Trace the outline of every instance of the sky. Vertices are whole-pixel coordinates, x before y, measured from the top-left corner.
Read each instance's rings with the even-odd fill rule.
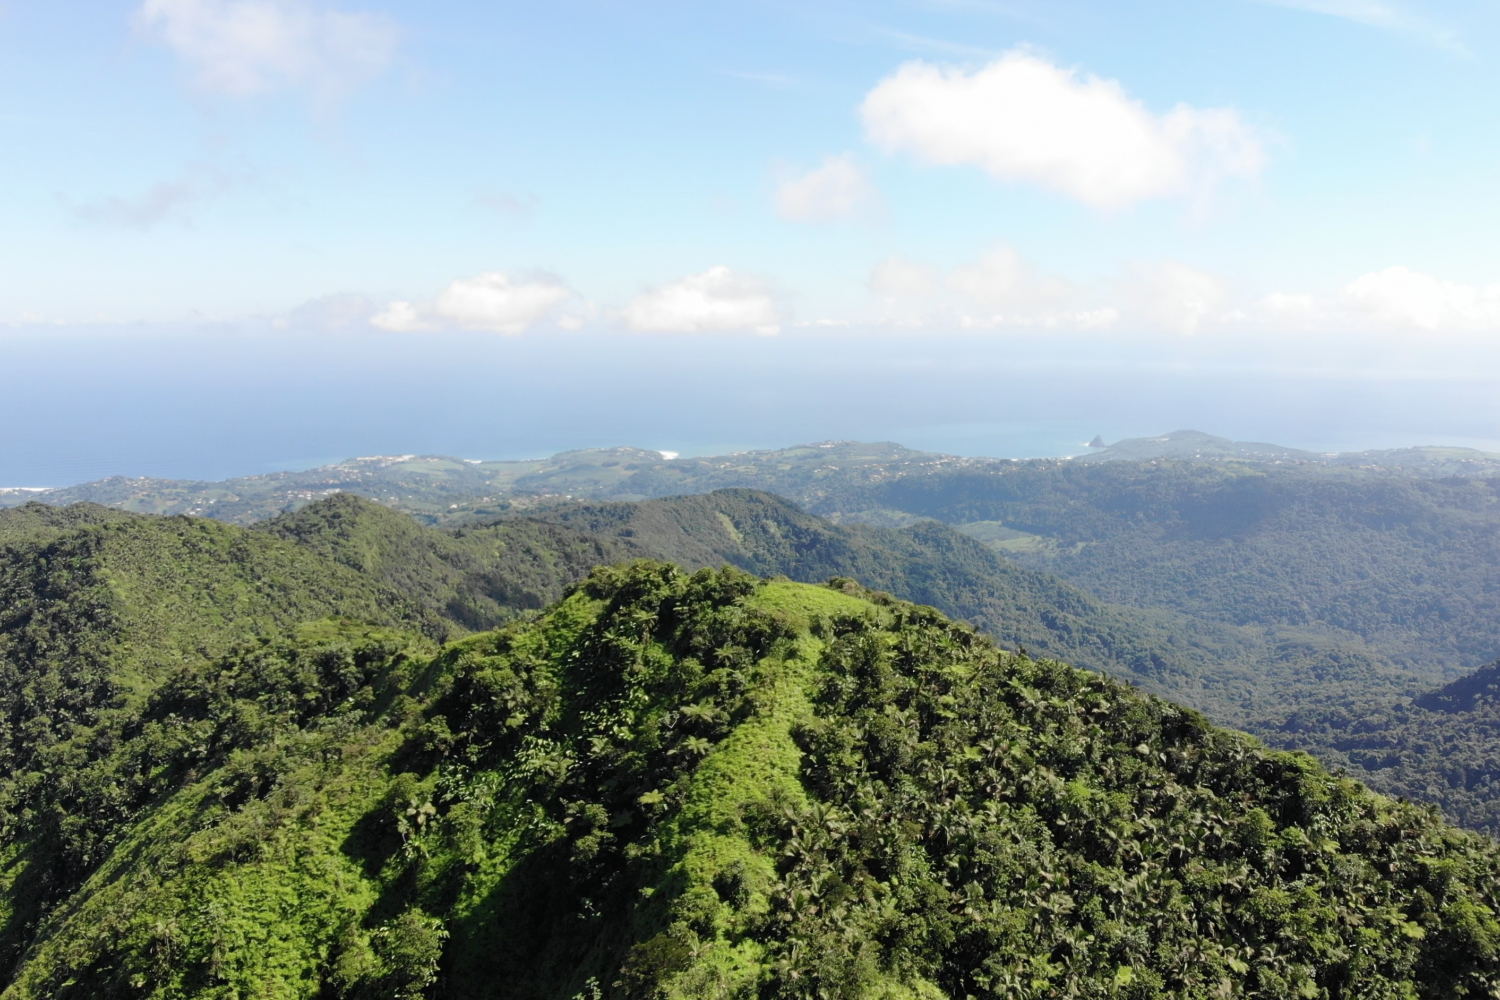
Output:
[[[579,446],[628,443],[692,453],[841,437],[885,439],[965,454],[1064,454],[1098,431],[1108,438],[1187,427],[1326,450],[1417,443],[1500,445],[1500,115],[1500,8],[1488,3],[1357,0],[1207,0],[1127,4],[1058,0],[911,0],[683,3],[558,0],[547,4],[354,0],[0,0],[0,427],[0,485],[53,484],[105,474],[231,475],[362,453],[421,451],[510,458]]]

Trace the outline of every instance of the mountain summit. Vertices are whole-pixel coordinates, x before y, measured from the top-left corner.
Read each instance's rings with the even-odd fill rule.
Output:
[[[434,648],[391,631],[325,621],[178,673],[135,709],[100,724],[91,779],[75,788],[81,806],[106,807],[123,783],[149,778],[156,791],[91,877],[39,923],[5,997],[503,997],[530,1000],[618,997],[1446,997],[1489,994],[1500,981],[1500,857],[1493,842],[1446,827],[1430,811],[1380,798],[1298,754],[1277,752],[1096,674],[1006,651],[936,613],[836,579],[825,587],[644,562],[600,569],[539,618]]]

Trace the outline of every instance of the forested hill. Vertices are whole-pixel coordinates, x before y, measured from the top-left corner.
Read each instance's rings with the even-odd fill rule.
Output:
[[[1260,442],[1242,442],[1190,430],[1182,430],[1154,437],[1127,439],[1104,445],[1092,445],[1074,457],[1078,462],[1176,460],[1222,463],[1243,463],[1354,469],[1390,476],[1410,476],[1424,478],[1447,478],[1460,477],[1491,478],[1500,475],[1500,454],[1463,447],[1424,446],[1339,453],[1319,453]]]
[[[1066,465],[1041,473],[996,476],[970,471],[894,481],[876,491],[879,504],[955,524],[1023,563],[1058,574],[1107,601],[1176,611],[1230,623],[1322,631],[1332,638],[1358,639],[1381,654],[1441,681],[1500,656],[1500,479],[1431,480],[1372,477],[1354,473],[1182,463]]]
[[[491,463],[403,456],[355,460],[325,469],[205,485],[117,479],[47,495],[55,500],[97,500],[114,508],[180,513],[251,523],[340,491],[355,492],[438,523],[483,523],[496,517],[534,514],[580,498],[636,499],[744,487],[774,492],[831,521],[902,527],[929,518],[958,527],[1015,561],[1055,574],[1105,601],[1256,629],[1289,660],[1375,659],[1439,682],[1500,656],[1500,617],[1496,612],[1500,493],[1477,458],[1470,478],[1424,478],[1449,472],[1453,449],[1415,449],[1437,464],[1382,465],[1384,452],[1347,456],[1349,466],[1275,460],[1261,447],[1183,432],[1162,437],[1166,447],[1233,460],[1004,461],[935,455],[897,447],[844,442],[719,457],[666,460],[658,453],[626,448],[573,452],[530,463]],[[1134,455],[1157,438],[1104,448]]]
[[[1284,723],[1264,734],[1274,744],[1309,751],[1330,765],[1340,767],[1383,792],[1439,805],[1448,816],[1468,827],[1500,837],[1500,666],[1498,662],[1409,701],[1370,705],[1318,706],[1294,712]]]
[[[1186,682],[1208,698],[1199,661],[1211,656],[1230,674],[1235,665],[1248,672],[1258,647],[1238,630],[1199,626],[1184,618],[1110,607],[1045,573],[1014,565],[968,537],[934,521],[897,529],[831,524],[776,496],[749,490],[722,490],[712,494],[627,503],[573,504],[496,522],[445,529],[423,527],[406,516],[345,493],[260,525],[254,531],[289,540],[338,564],[361,571],[465,628],[488,628],[561,597],[564,588],[599,563],[642,557],[672,561],[689,569],[728,564],[762,575],[782,575],[808,583],[846,576],[969,621],[1001,642],[1165,687]]]
[[[1145,615],[1111,610],[1046,574],[1010,566],[973,540],[936,524],[900,531],[830,525],[770,495],[737,491],[718,495],[649,502],[622,511],[593,508],[555,512],[555,523],[526,519],[448,530],[423,527],[405,515],[345,493],[249,529],[205,519],[128,514],[85,503],[59,509],[36,503],[0,513],[0,832],[0,883],[8,888],[0,919],[0,967],[10,968],[45,919],[109,854],[174,773],[161,762],[136,761],[128,775],[116,773],[115,747],[140,729],[141,712],[164,712],[153,740],[202,739],[171,720],[206,659],[271,647],[306,621],[333,619],[440,640],[509,622],[552,603],[596,565],[652,554],[692,566],[732,563],[813,580],[857,574],[981,624],[1008,642],[1126,675],[1192,666],[1171,633]],[[342,705],[365,666],[340,659],[286,665],[246,660],[244,685],[271,684],[270,705],[292,697],[274,686],[296,682],[311,707]],[[265,723],[258,708],[240,720],[252,733]]]
[[[1379,798],[1300,755],[1269,752],[1190,713],[1090,673],[1005,652],[933,612],[840,583],[830,588],[642,563],[596,573],[541,617],[438,647],[395,631],[325,622],[179,670],[145,702],[103,720],[63,824],[144,785],[151,791],[89,876],[34,925],[25,955],[2,966],[8,1000],[84,997],[482,998],[779,997],[991,998],[1094,997],[1447,997],[1491,995],[1500,984],[1500,858],[1493,843],[1445,826],[1429,811]],[[9,840],[10,874],[26,849]]]
[[[339,494],[246,531],[202,519],[151,518],[82,504],[60,509],[37,504],[0,514],[0,535],[21,546],[4,571],[35,591],[51,588],[58,557],[37,555],[43,534],[58,552],[75,547],[56,607],[25,623],[27,651],[72,643],[79,655],[39,669],[71,671],[50,699],[63,698],[74,715],[123,691],[142,691],[186,650],[214,654],[228,638],[270,633],[303,615],[346,614],[361,620],[412,625],[435,637],[494,627],[552,602],[595,564],[642,556],[672,560],[690,568],[728,563],[758,574],[782,574],[807,582],[847,576],[968,621],[1002,643],[1118,675],[1278,743],[1304,745],[1332,763],[1350,764],[1347,754],[1321,742],[1287,735],[1287,719],[1296,713],[1331,712],[1339,718],[1372,719],[1431,685],[1355,636],[1331,634],[1322,625],[1261,627],[1104,602],[1054,576],[1015,564],[1015,552],[993,549],[938,522],[923,521],[898,529],[832,524],[767,493],[730,489],[707,495],[628,503],[581,503],[532,509],[529,515],[438,530],[351,494]],[[1448,804],[1438,785],[1416,796]],[[1500,794],[1486,785],[1472,793],[1483,803]],[[6,626],[12,648],[21,649],[18,627]],[[159,609],[139,596],[160,593]],[[1419,769],[1431,785],[1432,762]],[[157,666],[134,666],[142,654]],[[212,642],[199,634],[211,622]]]

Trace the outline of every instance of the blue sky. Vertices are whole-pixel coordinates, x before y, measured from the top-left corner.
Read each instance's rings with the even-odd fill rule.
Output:
[[[392,300],[414,303],[426,326],[484,325],[483,289],[477,315],[435,310],[435,299],[454,282],[504,272],[509,284],[491,283],[489,299],[540,282],[556,294],[518,305],[509,326],[528,330],[573,315],[587,324],[629,325],[625,309],[642,294],[727,267],[723,280],[704,279],[697,298],[731,300],[721,321],[675,317],[694,332],[749,317],[748,328],[803,322],[1065,322],[1066,314],[1114,308],[1126,328],[1294,323],[1263,314],[1266,296],[1312,296],[1324,314],[1313,325],[1373,320],[1424,328],[1417,306],[1402,312],[1425,278],[1460,286],[1447,301],[1450,327],[1490,326],[1487,309],[1448,301],[1500,280],[1493,4],[1401,5],[1349,0],[1286,4],[1241,0],[1141,5],[921,0],[905,3],[361,3],[316,0],[10,0],[0,17],[0,319],[178,321],[287,315],[328,295],[364,296],[374,314]],[[1031,104],[1058,129],[1070,129],[1067,96],[1093,85],[1157,125],[1178,109],[1229,116],[1238,140],[1255,148],[1239,168],[1191,140],[1161,143],[1188,161],[1182,178],[1092,198],[1088,184],[1059,187],[1045,178],[1088,169],[1129,172],[1130,142],[1040,151],[1037,169],[1014,169],[1027,144],[1049,143],[1010,113]],[[918,118],[953,110],[946,136],[919,135],[920,122],[897,122],[882,142],[862,107],[881,89]],[[987,93],[962,91],[990,69],[1025,60],[1053,70],[1052,87],[997,80]],[[952,85],[924,104],[900,92],[900,72],[922,68]],[[1192,295],[1207,299],[1196,318],[1151,298]],[[1362,276],[1380,274],[1362,312],[1346,289]],[[881,265],[907,264],[909,286],[880,287]],[[954,137],[973,147],[942,160],[933,150]],[[638,316],[636,326],[672,325],[673,310]],[[1388,268],[1414,272],[1414,290],[1391,278]],[[760,315],[745,302],[762,292],[771,303]]]
[[[712,379],[743,337],[853,345],[854,358],[898,357],[926,342],[943,365],[976,355],[1046,357],[1062,372],[1083,357],[1111,356],[1130,369],[1209,366],[1221,378],[1273,362],[1295,375],[1344,364],[1488,376],[1489,342],[1500,333],[1500,131],[1495,124],[1500,8],[1486,3],[1319,0],[1120,3],[975,0],[843,3],[713,2],[412,3],[371,0],[4,0],[0,15],[0,322],[37,370],[10,363],[10,379],[44,377],[93,340],[180,338],[194,350],[227,359],[226,337],[339,334],[341,343],[379,343],[398,371],[469,336],[535,341],[527,356],[563,365],[601,338],[627,338],[624,350],[664,360],[684,351],[683,338],[713,338],[698,376]],[[1451,423],[1408,432],[1500,440],[1459,413]]]

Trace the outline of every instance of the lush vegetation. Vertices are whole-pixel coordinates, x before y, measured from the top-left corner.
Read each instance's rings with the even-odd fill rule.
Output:
[[[1099,675],[1005,651],[930,610],[869,593],[848,580],[821,587],[639,562],[600,570],[541,617],[434,647],[424,637],[328,619],[177,670],[141,703],[110,718],[53,796],[59,811],[124,828],[109,849],[89,854],[88,819],[61,833],[88,870],[76,889],[39,919],[5,997],[1044,997],[1444,997],[1490,994],[1500,982],[1500,859],[1492,843],[1447,827],[1430,811],[1379,798],[1300,755],[1273,751]]]
[[[427,529],[408,516],[350,494],[336,494],[320,502],[257,525],[257,532],[277,537],[376,580],[468,630],[486,629],[543,607],[560,597],[565,587],[584,577],[594,566],[627,558],[634,553],[628,545],[607,536],[525,519],[447,531]]]
[[[594,565],[634,557],[668,560],[690,569],[729,564],[759,575],[782,575],[807,583],[844,575],[971,622],[1003,643],[1153,683],[1165,689],[1190,681],[1201,700],[1230,700],[1244,685],[1234,678],[1252,669],[1255,646],[1232,628],[1199,625],[1181,617],[1111,607],[1047,574],[1017,566],[956,531],[930,520],[902,529],[834,525],[772,495],[746,490],[723,490],[712,494],[630,503],[574,504],[533,512],[533,516],[439,530],[422,527],[404,515],[345,493],[262,524],[257,528],[373,577],[465,629],[490,628],[555,600]],[[1220,665],[1216,688],[1204,688],[1196,679],[1204,659]]]
[[[953,474],[897,481],[879,493],[882,503],[951,523],[996,522],[1041,541],[1031,546],[1008,544],[1016,559],[1056,573],[1110,602],[1177,610],[1197,617],[1241,624],[1321,629],[1336,637],[1358,638],[1384,655],[1421,672],[1442,664],[1475,666],[1493,657],[1500,644],[1500,480],[1432,480],[1370,477],[1343,471],[1314,472],[1192,463],[1061,465],[1044,475]]]
[[[535,615],[599,564],[647,556],[691,569],[728,563],[753,573],[813,582],[844,576],[963,619],[1007,648],[1061,659],[1129,680],[1290,749],[1302,749],[1390,794],[1439,805],[1451,819],[1477,830],[1500,832],[1500,712],[1483,673],[1429,697],[1413,698],[1483,649],[1484,615],[1496,588],[1488,576],[1490,483],[1385,479],[1378,490],[1354,475],[1218,465],[1102,463],[1042,473],[1017,467],[1000,477],[973,468],[869,480],[855,499],[868,511],[917,510],[958,524],[923,519],[899,528],[829,522],[774,496],[745,489],[630,503],[551,503],[438,529],[351,494],[340,494],[245,529],[204,519],[142,517],[86,503],[60,509],[36,503],[0,513],[0,818],[6,830],[2,879],[13,888],[0,932],[0,966],[8,965],[165,793],[160,783],[204,764],[134,764],[128,780],[101,760],[134,738],[153,699],[212,659],[286,641],[300,622],[329,618],[442,641]],[[1452,576],[1468,587],[1437,614],[1419,610]],[[1113,605],[1044,570],[1057,568],[1119,598]],[[1435,642],[1429,663],[1416,655],[1424,636]],[[1185,589],[1168,601],[1173,573]],[[1341,555],[1340,538],[1360,545]]]
[[[1266,737],[1278,745],[1304,749],[1387,794],[1435,803],[1452,819],[1468,827],[1500,837],[1500,665],[1492,665],[1412,700],[1371,707],[1330,706],[1298,711]]]
[[[134,739],[153,745],[180,737],[204,746],[196,730],[161,730],[160,705],[183,702],[181,687],[205,662],[249,641],[256,650],[305,621],[334,616],[422,633],[434,639],[485,629],[540,610],[600,563],[642,554],[668,557],[693,567],[729,563],[810,580],[857,574],[973,619],[1013,642],[1121,672],[1151,661],[1153,636],[1124,615],[1111,626],[1111,612],[1045,575],[1006,565],[976,542],[934,524],[897,532],[831,526],[772,496],[744,492],[572,511],[550,523],[528,520],[449,530],[425,529],[405,515],[350,495],[338,495],[248,530],[203,519],[146,517],[81,503],[64,509],[34,504],[0,513],[0,817],[8,847],[0,850],[12,902],[0,917],[0,967],[11,965],[51,908],[67,898],[124,836],[133,817],[163,791],[159,782],[203,762],[176,763],[150,758],[123,765],[111,754]]]

